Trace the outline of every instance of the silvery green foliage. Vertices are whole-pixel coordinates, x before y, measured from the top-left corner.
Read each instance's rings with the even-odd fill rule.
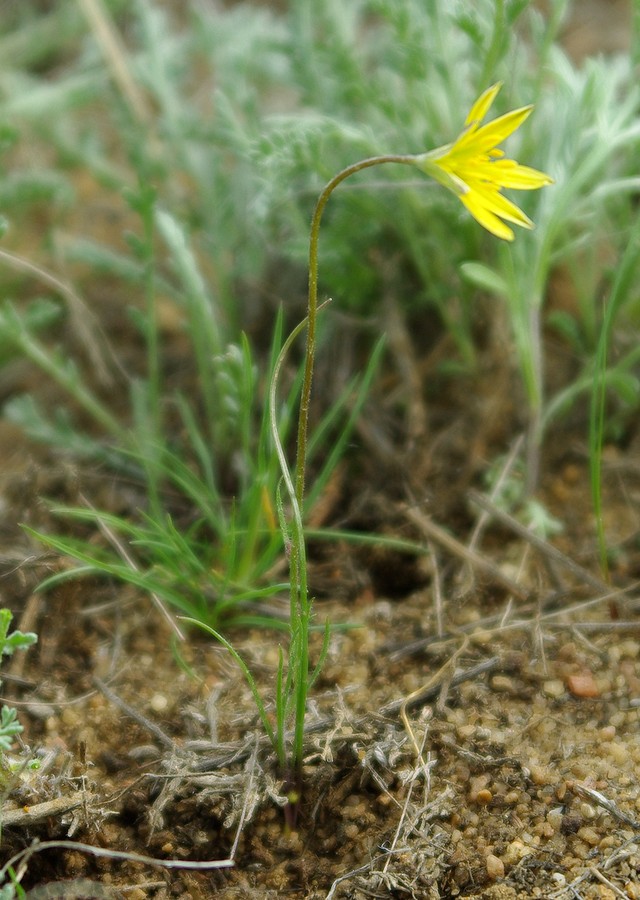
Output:
[[[4,656],[11,656],[16,649],[25,649],[37,642],[37,635],[29,632],[25,633],[18,631],[14,631],[9,634],[9,628],[12,618],[11,612],[3,607],[0,611],[0,659]],[[0,710],[0,750],[10,751],[13,737],[23,730],[17,719],[16,711],[4,705]]]

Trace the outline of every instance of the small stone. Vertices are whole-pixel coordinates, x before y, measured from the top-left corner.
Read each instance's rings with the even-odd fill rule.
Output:
[[[590,699],[600,697],[600,691],[592,673],[589,670],[584,672],[571,675],[567,677],[567,686],[570,692],[575,696],[579,698]]]
[[[616,765],[621,766],[625,765],[629,759],[629,750],[628,746],[621,742],[615,741],[616,742],[611,742],[606,745],[607,756],[611,758]]]
[[[562,681],[556,679],[545,681],[542,688],[545,695],[553,699],[557,699],[563,696],[565,692],[565,687]]]
[[[508,844],[502,855],[502,860],[504,864],[510,868],[516,865],[525,857],[529,855],[533,852],[531,848],[526,845],[522,840],[516,839]]]
[[[488,775],[483,773],[482,775],[471,777],[468,796],[471,803],[476,803],[479,793],[485,790],[490,779]]]
[[[550,771],[542,766],[536,765],[531,765],[530,770],[530,776],[533,783],[538,786],[541,786],[554,783],[556,779]]]
[[[493,800],[493,796],[491,791],[485,788],[478,791],[476,798],[476,802],[481,805],[486,806],[490,804]]]
[[[55,709],[54,707],[44,703],[35,702],[26,704],[26,710],[29,715],[37,719],[46,719],[55,717]]]
[[[513,678],[505,675],[495,675],[491,681],[491,687],[494,691],[514,695],[518,693],[518,687]]]
[[[505,871],[505,866],[501,859],[493,854],[488,854],[486,858],[486,866],[488,877],[493,881],[504,877]]]
[[[164,712],[167,708],[169,704],[168,698],[164,695],[159,693],[154,693],[151,698],[149,704],[151,708],[154,712],[159,713]]]
[[[551,838],[554,834],[555,830],[553,826],[548,822],[544,821],[545,822],[541,822],[534,826],[535,835],[547,839]]]
[[[547,821],[556,832],[560,831],[562,825],[563,815],[563,807],[555,807],[549,811],[546,817]]]
[[[597,814],[597,810],[590,804],[586,802],[582,802],[580,805],[580,813],[584,819],[590,821],[596,818]]]
[[[602,885],[599,888],[599,900],[616,900],[620,895],[619,893],[617,894],[610,888],[606,886]]]
[[[579,829],[578,834],[579,839],[580,839],[590,846],[594,846],[598,845],[600,841],[600,837],[593,828],[586,826]]]

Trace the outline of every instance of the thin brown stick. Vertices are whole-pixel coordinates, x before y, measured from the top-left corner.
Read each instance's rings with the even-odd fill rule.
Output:
[[[608,887],[616,897],[622,898],[622,900],[628,900],[629,895],[623,892],[618,888],[594,866],[590,866],[589,869],[590,873],[600,882]]]
[[[123,860],[166,869],[206,870],[234,867],[234,861],[230,859],[203,861],[180,860],[174,859],[159,859],[135,853],[112,850],[79,842],[63,840],[40,841],[36,838],[29,847],[21,851],[6,862],[0,872],[0,876],[4,876],[9,868],[14,868],[24,858],[28,858],[37,852],[50,849],[61,849],[90,854],[96,857]]]
[[[474,680],[478,677],[499,667],[502,663],[502,659],[497,656],[492,657],[463,671],[457,672],[449,677],[450,664],[458,658],[459,652],[466,646],[466,642],[444,665],[427,683],[406,698],[393,701],[382,708],[379,713],[384,716],[394,715],[400,713],[403,707],[407,710],[418,706],[437,697],[445,680],[453,687],[467,681]]]
[[[120,91],[132,114],[139,123],[149,125],[152,118],[148,105],[143,94],[131,73],[127,58],[127,52],[120,35],[109,13],[102,0],[77,0],[79,7],[86,18],[97,42],[104,56],[114,82]]]
[[[43,822],[52,817],[58,817],[81,806],[85,800],[85,794],[82,790],[66,796],[52,799],[35,804],[12,809],[4,805],[2,809],[1,823],[3,828],[10,828],[17,827],[25,829]]]
[[[93,676],[92,681],[104,696],[111,702],[148,731],[163,744],[175,752],[179,749],[177,744],[158,726],[122,699],[114,692],[97,676]]]
[[[450,682],[455,669],[456,662],[467,648],[470,638],[466,635],[461,645],[444,664],[426,683],[403,699],[400,709],[400,717],[414,749],[417,761],[421,766],[425,765],[421,751],[408,718],[408,710],[410,706],[418,698],[422,701],[434,687],[444,682]]]
[[[503,573],[497,565],[475,551],[471,550],[435,523],[418,509],[414,507],[406,507],[404,511],[408,519],[420,529],[427,539],[431,539],[453,554],[487,575],[493,580],[504,586],[508,591],[521,600],[529,600],[529,592]]]
[[[444,608],[443,599],[442,580],[437,551],[436,551],[431,542],[428,543],[433,570],[433,587],[434,607],[436,622],[436,636],[441,639],[444,635]]]
[[[468,494],[469,499],[478,506],[489,513],[492,517],[531,545],[548,559],[563,566],[572,573],[575,577],[599,591],[606,593],[610,592],[611,586],[576,562],[550,543],[537,535],[510,515],[496,506],[488,497],[472,489]]]

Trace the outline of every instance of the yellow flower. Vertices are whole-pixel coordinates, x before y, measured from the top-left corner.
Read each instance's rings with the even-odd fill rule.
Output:
[[[473,216],[482,226],[497,237],[510,241],[514,239],[514,233],[503,220],[528,228],[533,228],[533,223],[517,206],[501,194],[501,189],[533,190],[553,183],[553,179],[544,173],[504,157],[504,152],[496,148],[528,118],[533,106],[527,106],[505,114],[485,125],[480,125],[502,86],[499,82],[488,89],[476,100],[467,117],[464,129],[455,142],[416,157],[415,162],[424,172],[455,193]]]

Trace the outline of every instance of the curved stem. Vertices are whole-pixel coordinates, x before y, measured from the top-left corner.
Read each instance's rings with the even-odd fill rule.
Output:
[[[387,163],[396,163],[414,165],[416,157],[411,155],[383,155],[362,160],[345,168],[331,179],[322,190],[315,207],[311,223],[309,253],[308,318],[304,374],[299,411],[295,476],[295,486],[296,498],[301,510],[303,504],[305,479],[308,421],[313,370],[314,366],[318,287],[318,254],[319,232],[323,211],[332,192],[342,181],[363,169]]]
[[[290,558],[290,631],[295,669],[293,690],[295,695],[294,736],[292,759],[294,778],[292,785],[292,797],[299,797],[303,751],[304,728],[307,698],[309,687],[309,653],[308,640],[311,617],[311,604],[308,597],[306,573],[306,559],[302,518],[304,497],[309,409],[315,354],[316,323],[318,308],[318,242],[322,213],[333,190],[348,177],[366,168],[386,163],[415,164],[416,157],[409,155],[383,155],[362,160],[345,168],[329,181],[319,196],[312,218],[310,234],[307,333],[303,380],[299,411],[296,462],[292,498],[296,520]],[[286,460],[280,459],[286,479]]]

